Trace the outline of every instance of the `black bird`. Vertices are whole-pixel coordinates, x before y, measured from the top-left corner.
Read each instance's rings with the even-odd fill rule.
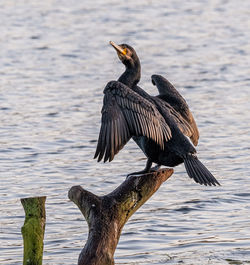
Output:
[[[140,79],[141,73],[140,61],[134,49],[130,46],[126,44],[117,45],[113,42],[109,42],[116,50],[119,58],[125,66],[125,72],[119,77],[118,81],[110,81],[106,86],[104,90],[104,95],[101,126],[96,152],[94,158],[98,158],[98,162],[104,158],[105,163],[107,160],[112,161],[115,156],[131,138],[137,143],[148,159],[145,169],[141,171],[128,174],[131,175],[150,172],[153,163],[157,164],[156,170],[162,165],[173,167],[178,165],[184,162],[185,167],[190,178],[193,178],[197,183],[207,185],[221,185],[209,171],[197,158],[195,147],[198,143],[199,133],[195,122],[186,102],[170,82],[159,75],[152,75],[152,83],[158,87],[159,95],[155,97],[151,96],[137,85]]]

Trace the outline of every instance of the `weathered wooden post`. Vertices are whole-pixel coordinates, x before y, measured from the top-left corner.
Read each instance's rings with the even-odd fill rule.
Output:
[[[24,224],[22,228],[22,233],[24,245],[23,265],[42,265],[43,251],[43,243],[45,227],[46,217],[45,208],[45,204],[46,196],[42,197],[24,198],[21,200],[25,213],[25,220]]]
[[[159,171],[137,176],[130,176],[118,187],[112,192],[104,196],[97,196],[79,186],[74,186],[69,190],[68,197],[77,205],[87,221],[89,228],[89,232],[88,239],[83,249],[80,254],[78,261],[78,265],[114,265],[114,254],[123,227],[131,215],[151,197],[156,192],[163,182],[167,180],[173,173],[173,169],[164,169]]]

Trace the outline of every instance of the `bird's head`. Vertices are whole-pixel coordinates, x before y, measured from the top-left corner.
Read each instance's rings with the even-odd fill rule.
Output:
[[[116,44],[112,41],[110,41],[110,45],[112,45],[117,52],[119,58],[123,64],[127,67],[134,67],[140,64],[139,59],[135,51],[130,45],[126,44],[122,44],[118,45]]]

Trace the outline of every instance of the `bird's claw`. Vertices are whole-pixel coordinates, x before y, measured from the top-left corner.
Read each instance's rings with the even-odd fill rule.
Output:
[[[157,172],[159,170],[160,166],[156,166],[154,167],[149,170],[145,170],[134,172],[128,174],[126,178],[131,177],[129,176],[141,175],[149,173]]]

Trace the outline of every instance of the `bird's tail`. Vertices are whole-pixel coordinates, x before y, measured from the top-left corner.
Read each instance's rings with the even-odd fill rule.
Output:
[[[189,154],[184,158],[184,164],[187,172],[190,178],[193,178],[196,183],[212,186],[213,185],[215,186],[220,184],[216,179],[210,172],[198,159],[195,155]]]

